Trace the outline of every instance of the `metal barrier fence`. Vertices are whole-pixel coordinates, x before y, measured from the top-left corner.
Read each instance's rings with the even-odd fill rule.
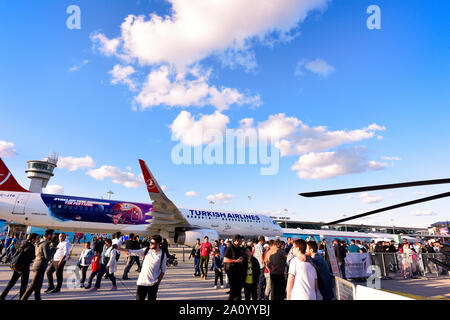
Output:
[[[353,283],[336,276],[334,277],[335,281],[335,299],[338,300],[355,300],[356,296],[356,287]]]
[[[450,265],[450,261],[449,257],[441,253],[404,253],[399,252],[395,253],[373,253],[371,256],[373,265],[377,265],[380,269],[382,279],[385,279],[399,277],[405,278],[426,277],[437,277],[450,275],[449,271],[445,266]],[[438,264],[439,261],[444,262],[443,264]]]

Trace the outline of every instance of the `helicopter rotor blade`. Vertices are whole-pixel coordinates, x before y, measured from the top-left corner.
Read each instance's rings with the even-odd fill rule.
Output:
[[[414,200],[382,208],[367,212],[349,217],[341,219],[324,224],[325,225],[332,225],[351,220],[367,216],[386,211],[399,208],[424,202],[429,201],[430,201],[450,196],[450,192],[445,192],[447,193],[443,193],[427,197]]]
[[[441,179],[418,181],[414,181],[410,182],[380,185],[361,187],[341,189],[331,190],[312,192],[303,193],[299,193],[300,196],[307,197],[314,197],[334,195],[360,192],[369,191],[388,189],[409,187],[429,185],[450,183],[450,178],[445,179]]]

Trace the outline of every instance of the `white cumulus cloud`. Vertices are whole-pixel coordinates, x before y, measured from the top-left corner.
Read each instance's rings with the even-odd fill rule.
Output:
[[[212,56],[220,58],[223,65],[232,67],[241,66],[247,71],[255,68],[257,64],[253,47],[258,44],[271,45],[276,42],[288,42],[298,34],[299,25],[311,11],[325,9],[330,0],[218,0],[211,1],[196,0],[167,0],[171,5],[171,15],[161,16],[153,12],[150,16],[129,14],[121,25],[120,34],[111,39],[101,33],[94,33],[91,37],[95,49],[107,56],[115,56],[127,63],[134,63],[140,66],[150,66],[149,74],[134,102],[144,108],[163,104],[171,106],[200,106],[211,105],[220,110],[226,109],[232,104],[249,104],[257,107],[261,102],[258,95],[247,95],[237,89],[211,85],[208,73],[196,74],[193,70],[207,58]]]
[[[135,69],[131,66],[122,66],[118,64],[113,67],[115,68],[109,72],[112,76],[111,83],[115,85],[119,83],[123,83],[127,85],[132,91],[136,90],[136,86],[135,82],[131,79],[128,77],[132,74],[135,73]]]
[[[14,148],[14,143],[3,141],[0,140],[0,157],[6,157],[4,158],[11,157],[17,155],[17,151]]]
[[[86,174],[97,180],[101,180],[102,181],[106,178],[111,178],[114,183],[123,185],[128,188],[137,188],[142,185],[145,185],[144,180],[142,174],[136,175],[130,172],[122,172],[119,168],[112,166],[108,166],[104,165],[99,168],[95,169],[89,170]]]
[[[186,191],[185,196],[190,197],[194,197],[199,196],[197,192],[193,190],[187,192]]]
[[[208,200],[213,201],[216,203],[221,204],[225,204],[230,203],[235,196],[236,195],[231,194],[219,193],[215,195],[209,195],[205,198]]]
[[[298,62],[296,67],[295,74],[296,75],[298,76],[304,74],[303,69],[305,69],[313,73],[323,77],[326,77],[335,71],[335,68],[326,62],[325,60],[318,58],[319,59],[311,60],[312,61],[304,60]]]
[[[248,104],[252,106],[259,106],[261,103],[259,96],[247,96],[232,88],[211,86],[208,81],[211,72],[202,70],[198,67],[193,67],[183,73],[175,72],[173,68],[164,65],[150,72],[139,94],[135,97],[134,101],[144,109],[160,105],[176,106],[183,107],[195,106],[202,107],[210,104],[220,110],[226,110],[231,105],[235,104],[239,105]]]
[[[362,193],[362,194],[354,196],[352,195],[347,196],[346,199],[361,199],[362,202],[365,203],[369,204],[382,202],[384,198],[382,196],[378,196],[373,194],[366,193]]]
[[[95,162],[94,161],[90,156],[86,155],[85,157],[75,158],[71,156],[65,157],[60,157],[58,160],[57,164],[58,168],[63,168],[67,169],[71,171],[75,171],[82,168],[91,168],[95,166]]]
[[[348,174],[356,173],[360,173],[365,171],[378,170],[385,168],[387,164],[367,160],[365,148],[359,147],[352,147],[354,148],[340,149],[330,152],[315,153],[311,152],[300,157],[298,161],[290,169],[296,171],[298,176],[303,179],[325,179]]]
[[[52,194],[60,194],[60,195],[64,194],[64,187],[59,185],[48,185],[47,187],[43,189],[43,193]]]
[[[209,115],[202,115],[198,120],[187,111],[182,111],[169,127],[171,128],[172,132],[173,140],[181,140],[184,144],[194,146],[211,143],[215,141],[214,135],[210,133],[224,134],[229,118],[225,115],[217,111],[213,114]]]

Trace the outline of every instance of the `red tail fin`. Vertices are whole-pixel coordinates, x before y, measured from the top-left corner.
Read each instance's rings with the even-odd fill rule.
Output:
[[[21,187],[11,173],[4,163],[2,159],[0,157],[0,191],[4,191],[23,192],[29,192],[29,191]]]
[[[144,160],[139,159],[139,161],[144,178],[149,193],[161,193],[163,194],[162,190],[157,182],[154,178],[147,166]]]

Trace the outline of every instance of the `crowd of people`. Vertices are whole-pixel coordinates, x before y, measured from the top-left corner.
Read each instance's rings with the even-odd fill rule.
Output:
[[[254,239],[245,240],[240,235],[236,235],[230,240],[220,239],[211,243],[206,235],[202,241],[198,238],[190,253],[189,259],[194,258],[194,278],[208,279],[208,271],[214,273],[214,289],[228,287],[229,300],[241,300],[243,292],[245,300],[334,300],[333,280],[326,254],[326,243],[310,237],[305,240],[288,238],[286,242],[277,239],[267,241],[264,236]],[[93,237],[92,242],[86,241],[83,249],[77,260],[77,265],[81,273],[80,287],[94,292],[100,288],[103,278],[111,281],[111,291],[117,290],[117,280],[115,275],[121,253],[126,254],[126,262],[121,279],[129,280],[128,274],[135,263],[139,274],[137,282],[136,300],[155,300],[170,257],[167,241],[156,235],[148,239],[143,239],[131,233],[128,238],[116,232],[111,238]],[[0,296],[0,300],[4,300],[20,278],[20,300],[26,300],[34,293],[35,300],[40,300],[45,275],[49,283],[44,293],[53,294],[62,290],[64,269],[71,254],[72,246],[64,233],[57,234],[49,228],[42,237],[32,232],[23,242],[16,233],[0,242],[0,261],[10,264],[13,273],[9,282]],[[398,253],[412,257],[419,253],[439,253],[441,249],[440,241],[429,241],[410,243],[405,239],[397,246],[394,241],[369,241],[352,240],[348,243],[342,240],[333,239],[333,248],[340,274],[345,280],[345,257],[349,254],[370,252],[375,260],[378,253]],[[388,258],[383,258],[394,270],[396,264]],[[34,274],[29,285],[30,267]],[[56,284],[52,276],[56,274]]]
[[[194,257],[194,270],[193,277],[200,277],[206,280],[208,271],[208,260],[213,259],[211,268],[215,273],[214,288],[218,288],[218,281],[223,289],[225,277],[229,287],[229,300],[242,300],[242,291],[246,300],[329,300],[333,299],[333,285],[329,267],[324,258],[324,245],[315,241],[307,241],[300,239],[294,240],[288,237],[286,242],[279,239],[267,241],[263,235],[256,239],[246,241],[239,235],[235,235],[232,240],[227,241],[223,239],[210,243],[208,237],[204,237],[203,242],[198,238],[188,258]]]
[[[122,279],[129,279],[128,274],[133,264],[137,264],[139,273],[136,296],[136,300],[155,300],[157,295],[158,287],[165,273],[168,253],[168,244],[158,235],[143,240],[131,233],[127,240],[119,232],[110,238],[93,237],[92,243],[87,241],[77,261],[77,265],[81,271],[80,287],[94,292],[100,288],[102,279],[109,279],[112,284],[111,291],[117,290],[115,274],[121,251],[127,254],[127,260]],[[9,292],[15,285],[21,278],[20,295],[20,300],[27,300],[34,293],[34,300],[41,300],[41,289],[46,275],[49,284],[44,292],[48,294],[53,294],[62,291],[64,268],[71,254],[71,245],[63,232],[56,236],[54,230],[47,229],[42,237],[32,232],[25,241],[20,241],[18,234],[4,240],[0,253],[4,251],[2,258],[6,257],[5,263],[9,263],[13,272],[12,277],[0,296],[0,300],[5,300]],[[33,272],[31,283],[29,285],[30,267]],[[56,286],[52,277],[56,272]],[[91,274],[87,277],[88,268],[91,268]],[[143,258],[142,265],[139,257]],[[125,248],[121,247],[125,241]],[[91,286],[95,278],[95,285]]]

